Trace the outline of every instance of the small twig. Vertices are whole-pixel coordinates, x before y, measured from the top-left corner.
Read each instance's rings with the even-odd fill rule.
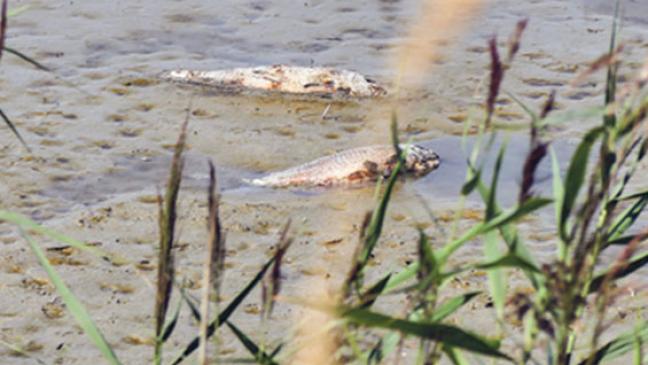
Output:
[[[329,103],[321,115],[321,119],[324,120],[330,109],[332,105],[333,104]]]
[[[7,24],[7,5],[8,1],[7,0],[3,0],[2,2],[0,14],[0,57],[1,59],[3,49],[5,49],[6,30]]]
[[[31,154],[31,150],[22,137],[15,126],[3,111],[0,108],[0,116],[12,131],[16,137],[27,151]]]

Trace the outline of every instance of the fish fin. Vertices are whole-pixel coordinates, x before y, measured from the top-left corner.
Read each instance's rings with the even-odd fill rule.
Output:
[[[363,165],[366,169],[368,173],[374,174],[378,174],[378,165],[374,162],[368,160],[364,162]]]

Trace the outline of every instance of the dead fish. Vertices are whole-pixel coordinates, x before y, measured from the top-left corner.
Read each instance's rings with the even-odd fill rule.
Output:
[[[397,162],[397,158],[393,145],[376,145],[364,147],[354,148],[320,158],[302,165],[285,170],[272,173],[260,178],[245,181],[250,184],[260,186],[278,187],[299,186],[322,186],[326,187],[330,186],[351,185],[389,177]],[[436,169],[440,163],[440,157],[431,149],[416,145],[400,145],[401,149],[407,153],[406,162],[403,171],[407,174],[417,176],[423,176]]]
[[[353,97],[357,98],[374,97],[386,95],[386,90],[374,81],[356,72],[323,67],[303,67],[279,65],[250,68],[238,68],[226,70],[207,71],[189,70],[172,70],[161,73],[160,77],[165,80],[211,87],[223,92],[238,93],[245,91],[251,91],[332,97],[340,97],[344,98]]]

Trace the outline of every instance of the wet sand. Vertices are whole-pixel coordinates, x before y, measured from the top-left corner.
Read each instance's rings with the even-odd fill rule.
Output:
[[[157,233],[155,193],[163,188],[171,152],[187,107],[191,104],[186,171],[181,192],[177,268],[190,293],[197,294],[205,242],[207,159],[216,163],[223,195],[222,214],[227,235],[228,257],[223,299],[226,303],[256,272],[269,255],[282,225],[291,217],[295,242],[287,256],[283,293],[287,296],[306,295],[309,278],[322,275],[333,288],[347,272],[363,214],[374,205],[374,189],[276,190],[244,186],[239,179],[298,164],[346,148],[388,141],[389,118],[393,104],[378,100],[338,102],[330,104],[324,100],[218,95],[209,90],[158,82],[154,75],[171,68],[216,69],[280,63],[339,67],[354,70],[388,84],[395,77],[388,65],[420,5],[412,1],[354,2],[352,6],[337,2],[223,1],[219,5],[191,0],[161,5],[154,1],[112,2],[33,1],[27,11],[10,20],[7,44],[32,56],[54,70],[53,74],[36,71],[10,55],[4,55],[1,66],[2,108],[16,124],[34,153],[25,152],[6,127],[0,127],[0,207],[27,215],[47,226],[128,258],[129,264],[117,267],[84,253],[48,251],[63,278],[82,300],[125,364],[150,363],[153,348],[137,339],[151,339]],[[519,55],[505,79],[504,88],[537,108],[552,89],[557,89],[559,111],[602,104],[604,83],[602,72],[575,89],[568,82],[607,49],[611,18],[604,2],[540,1],[499,1],[469,22],[465,34],[439,41],[441,56],[429,61],[435,64],[421,89],[403,95],[397,104],[402,137],[434,147],[444,164],[426,178],[399,184],[374,261],[376,266],[368,281],[388,270],[396,270],[415,259],[416,228],[422,225],[436,245],[448,236],[447,221],[454,214],[465,169],[460,137],[465,119],[476,112],[486,93],[488,56],[485,42],[495,32],[503,43],[519,18],[530,17]],[[28,353],[52,363],[87,364],[100,356],[68,315],[60,312],[56,293],[14,226],[0,223],[0,340],[28,348]],[[514,201],[527,142],[525,113],[506,96],[501,97],[496,114],[509,144],[500,197],[507,203]],[[628,16],[621,34],[627,50],[621,74],[628,79],[648,54],[648,27],[644,19]],[[521,226],[539,261],[548,260],[554,253],[550,210],[532,218]],[[481,295],[453,321],[481,332],[491,327],[487,295]],[[279,303],[267,339],[276,345],[302,311],[299,306]],[[554,131],[558,153],[566,157],[583,131],[597,120],[575,120]],[[259,337],[259,292],[254,292],[232,320],[245,331]],[[646,295],[642,294],[623,303],[615,310],[625,314],[610,334],[632,327],[638,316],[645,318]],[[198,329],[185,314],[166,351],[171,358]],[[447,295],[467,290],[488,290],[484,273],[472,273],[450,286]],[[226,358],[246,356],[245,351],[225,329],[219,351]],[[457,264],[482,258],[480,241],[469,243],[456,257]],[[459,226],[465,228],[480,218],[478,198],[472,197]],[[34,362],[0,347],[1,363],[29,364]],[[378,303],[378,310],[401,304],[404,298],[395,297]],[[62,245],[39,236],[39,243],[50,248]],[[633,1],[628,13],[637,14],[642,5]],[[645,187],[645,169],[634,187]],[[548,177],[549,167],[545,164],[538,175]],[[545,177],[540,191],[550,191]]]

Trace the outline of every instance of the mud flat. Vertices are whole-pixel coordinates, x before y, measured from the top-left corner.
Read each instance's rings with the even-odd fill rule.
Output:
[[[53,75],[34,70],[6,54],[0,67],[3,109],[16,124],[34,152],[28,155],[5,127],[0,128],[0,207],[27,215],[47,226],[130,259],[128,264],[115,266],[42,237],[40,241],[66,281],[85,304],[125,364],[147,363],[152,355],[151,343],[157,232],[155,195],[164,183],[171,151],[187,106],[191,105],[186,177],[181,193],[177,267],[189,293],[197,294],[207,233],[205,228],[207,159],[217,163],[223,196],[222,213],[228,241],[223,300],[227,301],[248,281],[270,254],[279,230],[289,217],[293,219],[295,243],[288,253],[283,291],[286,296],[303,294],[309,278],[322,275],[333,288],[347,272],[364,212],[373,206],[374,188],[316,190],[259,188],[242,185],[240,178],[252,178],[352,147],[388,143],[389,118],[394,105],[376,100],[343,101],[297,100],[279,97],[216,95],[205,89],[160,83],[155,76],[167,69],[221,69],[272,64],[313,65],[349,69],[388,84],[395,77],[387,62],[404,35],[404,25],[415,16],[419,5],[413,1],[352,3],[324,2],[220,1],[218,8],[211,2],[192,0],[161,4],[155,1],[119,2],[34,1],[27,11],[10,20],[8,45],[29,54],[56,71]],[[520,52],[504,83],[504,88],[537,107],[553,88],[557,90],[559,111],[602,104],[604,89],[601,73],[576,88],[568,85],[575,75],[607,49],[611,19],[609,9],[599,3],[550,1],[499,1],[479,16],[466,20],[470,25],[462,36],[441,40],[441,54],[421,89],[403,96],[397,103],[402,137],[433,148],[443,158],[440,169],[421,179],[399,184],[374,261],[387,269],[396,269],[416,258],[417,227],[424,227],[434,243],[441,243],[447,234],[443,223],[453,216],[465,168],[460,138],[464,124],[484,99],[488,59],[486,41],[494,32],[506,36],[520,17],[531,18]],[[29,354],[53,363],[88,364],[100,356],[61,307],[59,298],[15,228],[3,223],[0,227],[0,340],[25,347]],[[518,189],[519,171],[515,167],[526,150],[525,114],[505,95],[498,101],[496,115],[510,146],[502,189]],[[648,51],[645,20],[628,17],[620,37],[628,46],[621,73],[626,78],[641,65]],[[552,211],[536,216],[523,227],[540,261],[553,256]],[[459,323],[475,329],[490,327],[488,297],[483,295],[456,318]],[[267,339],[275,345],[301,311],[300,307],[279,303]],[[254,293],[232,320],[248,333],[258,333],[260,293]],[[596,120],[573,120],[554,131],[558,149],[571,150],[574,139]],[[646,316],[644,294],[618,306],[624,316],[612,332],[632,327],[636,316]],[[197,328],[186,315],[166,350],[170,355],[182,348]],[[487,280],[482,273],[470,273],[448,292],[485,289]],[[246,351],[224,331],[220,353],[227,357],[243,357]],[[478,200],[469,200],[460,228],[481,219]],[[0,348],[0,363],[33,364],[33,360]],[[483,255],[479,241],[464,248],[459,261],[467,262]],[[392,302],[378,302],[378,310],[404,301],[396,296]],[[432,220],[425,206],[432,207]]]

